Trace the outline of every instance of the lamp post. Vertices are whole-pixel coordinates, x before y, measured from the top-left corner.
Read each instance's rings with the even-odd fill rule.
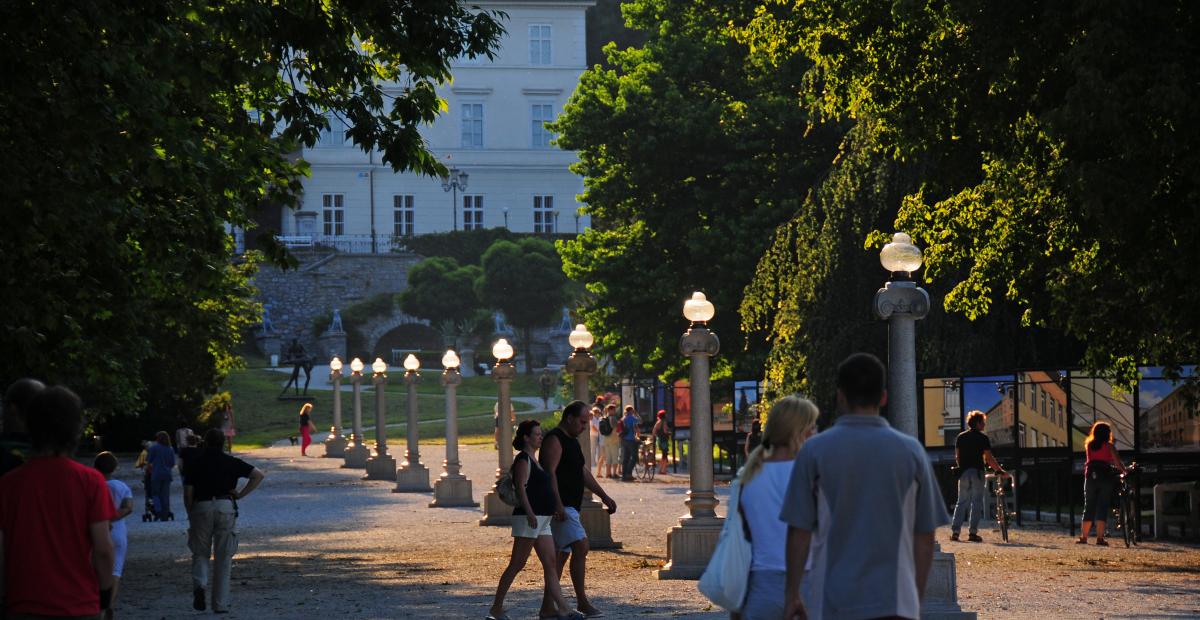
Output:
[[[875,295],[873,308],[877,317],[888,322],[889,343],[888,354],[888,409],[890,421],[895,429],[918,439],[916,356],[915,351],[915,322],[925,317],[930,309],[928,293],[914,283],[911,275],[922,265],[922,254],[906,233],[895,233],[891,242],[885,245],[880,255],[881,265],[892,274],[891,279]],[[936,540],[934,556],[922,603],[922,616],[933,616],[939,618],[974,618],[976,614],[962,611],[957,602],[956,570],[954,556],[941,551]]]
[[[363,438],[361,406],[361,384],[364,378],[362,373],[364,366],[363,362],[358,358],[354,358],[351,363],[351,371],[350,379],[353,391],[353,409],[352,432],[344,453],[344,468],[365,469],[369,451],[363,443]]]
[[[502,210],[504,219],[504,225],[505,229],[509,229],[509,218],[508,220],[509,212],[509,208],[505,206]]]
[[[446,434],[446,453],[443,472],[434,484],[434,499],[428,507],[473,507],[478,505],[472,498],[472,482],[461,473],[461,466],[458,453],[457,407],[456,390],[462,379],[459,368],[460,360],[454,350],[448,350],[442,358],[444,369],[441,380],[445,390]]]
[[[341,386],[343,364],[339,357],[335,356],[330,360],[330,378],[333,388],[333,423],[328,436],[324,442],[326,457],[343,458],[347,442],[342,433],[342,417],[340,384]]]
[[[715,509],[718,503],[713,490],[712,437],[712,410],[710,398],[710,358],[719,351],[719,340],[705,325],[715,314],[714,308],[702,292],[696,292],[684,303],[683,314],[691,325],[680,340],[680,353],[690,358],[691,427],[690,432],[688,466],[690,482],[687,504],[690,513],[680,519],[680,523],[668,532],[668,561],[657,574],[660,579],[696,579],[703,573],[715,548],[724,520],[716,515]]]
[[[374,385],[376,410],[375,423],[375,448],[374,453],[366,462],[366,474],[362,479],[371,480],[396,480],[396,467],[395,460],[387,453],[386,436],[386,404],[385,399],[388,365],[381,358],[377,358],[372,365],[373,370],[372,381]]]
[[[450,167],[447,176],[443,176],[441,180],[442,187],[445,192],[452,192],[452,206],[453,230],[457,232],[457,191],[466,191],[468,184],[468,173],[455,167]]]
[[[497,481],[502,473],[509,471],[514,459],[512,445],[512,429],[509,416],[511,411],[510,384],[516,374],[516,369],[511,361],[514,355],[513,347],[502,337],[493,346],[492,352],[497,361],[493,368],[492,375],[497,384],[498,392],[498,468],[496,474]],[[512,508],[501,501],[494,485],[484,498],[484,516],[479,525],[510,525]]]
[[[568,341],[574,350],[566,362],[566,369],[572,375],[574,398],[585,403],[590,402],[589,378],[597,372],[597,363],[589,351],[595,339],[583,324],[578,324],[568,337]],[[612,540],[610,515],[604,507],[592,497],[591,491],[585,488],[580,518],[588,535],[589,547],[594,548],[619,548],[620,544]],[[587,469],[591,471],[593,467],[592,440],[590,433],[591,424],[587,424],[578,439],[583,450]]]
[[[420,462],[419,445],[418,402],[417,385],[420,381],[419,362],[415,355],[409,354],[404,361],[405,372],[404,379],[407,389],[407,446],[404,462],[395,473],[397,484],[393,492],[427,492],[431,490],[428,469]]]

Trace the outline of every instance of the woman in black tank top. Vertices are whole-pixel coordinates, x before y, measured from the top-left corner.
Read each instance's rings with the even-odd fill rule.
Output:
[[[505,597],[514,579],[525,565],[531,550],[535,550],[543,569],[545,582],[555,602],[559,617],[582,620],[584,616],[570,607],[562,595],[556,566],[557,556],[550,529],[550,520],[555,510],[555,501],[548,474],[537,462],[536,451],[540,448],[543,436],[539,423],[534,420],[525,420],[519,425],[512,446],[518,450],[512,468],[513,484],[519,501],[513,512],[513,547],[509,563],[501,576],[487,620],[506,620],[508,616],[503,607]]]

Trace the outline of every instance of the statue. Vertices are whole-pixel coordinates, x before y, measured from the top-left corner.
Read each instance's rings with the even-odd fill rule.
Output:
[[[543,369],[539,379],[539,385],[541,392],[541,397],[543,401],[545,409],[549,409],[548,401],[555,383],[555,379],[551,374],[549,369]]]
[[[274,331],[270,316],[270,312],[271,304],[264,304],[263,309],[261,335],[269,335]]]
[[[303,393],[306,397],[311,377],[311,372],[314,365],[313,358],[307,355],[306,349],[294,338],[289,346],[283,364],[293,364],[292,375],[280,394],[280,398],[284,395],[289,387],[294,387],[296,395],[300,396],[300,389],[298,383],[299,372],[303,368],[306,379]]]
[[[332,320],[327,333],[343,333],[344,331],[339,310],[335,308],[333,311]]]

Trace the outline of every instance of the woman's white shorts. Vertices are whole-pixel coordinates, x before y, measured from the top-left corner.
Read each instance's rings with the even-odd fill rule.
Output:
[[[516,538],[536,538],[540,536],[552,536],[551,524],[552,516],[535,516],[537,523],[537,528],[531,528],[528,523],[526,515],[513,515],[512,536]]]

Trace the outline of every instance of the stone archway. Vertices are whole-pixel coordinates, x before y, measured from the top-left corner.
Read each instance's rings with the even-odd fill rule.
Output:
[[[374,345],[372,356],[378,356],[394,364],[399,364],[401,360],[389,358],[390,353],[395,350],[406,350],[439,351],[443,346],[443,340],[440,332],[425,324],[419,323],[404,323],[383,334]]]
[[[364,347],[369,353],[371,359],[377,356],[389,359],[384,353],[390,353],[390,346],[387,352],[380,349],[380,342],[392,332],[400,328],[405,327],[397,336],[416,343],[428,340],[430,332],[438,337],[432,349],[437,349],[441,347],[441,335],[429,325],[429,321],[408,315],[397,310],[391,314],[372,319],[359,328],[359,333],[363,334],[365,340]]]

